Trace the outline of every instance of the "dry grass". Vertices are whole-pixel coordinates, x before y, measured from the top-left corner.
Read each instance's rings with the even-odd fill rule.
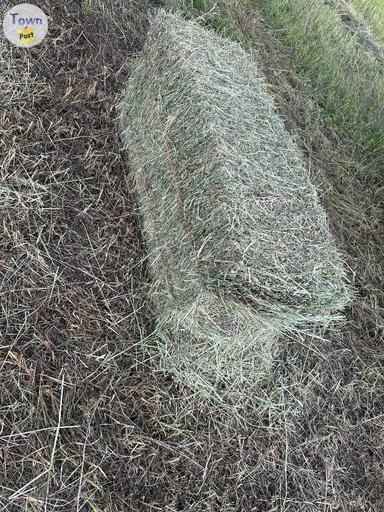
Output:
[[[29,52],[13,48],[1,40],[1,55],[5,62],[5,73],[2,77],[2,158],[0,195],[2,220],[1,257],[1,441],[2,470],[1,510],[85,510],[95,503],[102,509],[113,502],[113,487],[107,493],[100,482],[113,477],[110,461],[114,458],[114,425],[118,423],[119,408],[117,379],[129,378],[134,361],[123,355],[140,339],[145,315],[142,302],[135,296],[136,285],[141,279],[141,250],[133,202],[124,177],[125,171],[113,122],[115,94],[126,75],[125,58],[140,46],[140,38],[125,35],[119,25],[106,24],[100,10],[91,4],[55,2],[50,6],[42,1],[41,6],[52,18],[49,36],[41,46]],[[125,10],[125,18],[137,27],[137,17],[145,15],[144,6],[132,5],[132,12]],[[123,378],[120,365],[127,369]],[[144,32],[142,24],[137,35]],[[2,12],[10,6],[4,3]]]
[[[40,47],[28,52],[12,49],[1,40],[1,56],[8,70],[0,92],[6,108],[1,113],[2,146],[1,177],[1,257],[0,508],[5,511],[100,511],[233,512],[237,511],[370,512],[383,511],[383,372],[382,317],[375,301],[375,284],[348,312],[348,321],[340,330],[288,341],[276,362],[270,381],[264,384],[262,396],[256,400],[257,414],[233,417],[198,403],[153,369],[154,363],[144,359],[136,344],[151,331],[142,297],[137,296],[138,285],[146,278],[136,213],[113,121],[116,96],[126,77],[125,59],[141,45],[146,4],[130,4],[136,15],[127,13],[132,24],[113,21],[106,24],[98,3],[57,0],[37,3],[52,16],[49,39]],[[349,248],[349,233],[360,250],[366,243],[365,224],[361,226],[361,216],[341,200],[343,189],[340,176],[348,160],[337,140],[325,136],[327,129],[290,67],[289,56],[255,18],[244,14],[244,26],[254,28],[253,42],[264,57],[264,68],[288,125],[307,150],[317,171],[327,169],[326,196],[335,229],[343,233],[343,244]],[[365,284],[379,274],[354,253],[349,260],[353,270]]]

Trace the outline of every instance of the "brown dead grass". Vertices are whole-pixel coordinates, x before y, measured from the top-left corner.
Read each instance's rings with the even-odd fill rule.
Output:
[[[128,72],[125,59],[139,48],[144,34],[147,3],[125,2],[124,18],[116,2],[111,5],[120,16],[109,16],[103,2],[55,1],[37,2],[52,17],[48,40],[30,52],[14,49],[1,40],[1,56],[6,64],[6,77],[2,80],[1,145],[0,210],[2,231],[0,255],[1,294],[0,455],[0,508],[5,511],[205,511],[229,512],[246,511],[383,511],[383,351],[380,333],[382,322],[372,294],[363,296],[349,313],[348,322],[336,331],[288,341],[276,362],[274,375],[255,402],[259,413],[235,417],[201,404],[153,369],[154,365],[141,354],[138,344],[150,331],[150,320],[139,287],[146,278],[138,221],[114,123],[116,98]],[[342,148],[327,133],[309,99],[298,92],[302,86],[290,71],[273,36],[255,24],[254,44],[263,52],[267,74],[291,130],[298,135],[317,169],[328,168],[330,176],[345,163]],[[336,232],[341,219],[350,222],[345,208],[333,216]],[[358,257],[352,256],[353,270],[359,272]]]

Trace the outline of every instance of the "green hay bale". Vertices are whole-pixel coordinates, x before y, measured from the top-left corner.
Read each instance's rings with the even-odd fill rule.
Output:
[[[183,384],[193,388],[204,399],[235,402],[247,390],[257,386],[270,372],[281,326],[275,319],[272,324],[269,318],[259,315],[252,307],[227,298],[218,292],[212,293],[206,288],[200,266],[179,211],[179,203],[176,193],[170,196],[165,205],[162,189],[148,179],[140,164],[135,170],[135,187],[137,192],[148,252],[148,261],[151,277],[148,293],[156,322],[154,337],[160,361],[160,369],[171,373]],[[147,159],[155,159],[163,147],[152,137],[143,145],[137,147],[137,151],[144,150]],[[126,126],[126,118],[123,114],[123,125]]]
[[[149,295],[157,322],[156,333],[162,368],[172,371],[179,380],[195,388],[205,396],[233,397],[269,374],[279,334],[308,321],[328,322],[348,301],[344,270],[338,253],[327,226],[325,214],[295,145],[275,112],[272,100],[254,63],[238,45],[219,38],[196,24],[160,10],[152,19],[146,45],[134,64],[130,80],[120,105],[123,140],[130,157],[148,251],[148,259],[151,276]],[[231,318],[227,333],[217,318]]]
[[[173,374],[178,381],[192,388],[206,399],[233,402],[247,389],[257,385],[270,373],[280,325],[275,321],[273,326],[268,318],[260,316],[252,307],[234,301],[208,291],[204,285],[201,270],[189,239],[183,231],[183,223],[179,216],[178,201],[175,195],[164,204],[159,190],[138,167],[135,180],[149,256],[148,260],[151,278],[148,291],[156,321],[156,329],[154,336],[160,361],[160,369]],[[160,149],[155,140],[150,139],[145,146],[145,152],[153,159]]]
[[[329,320],[333,312],[342,309],[348,301],[343,265],[327,226],[326,218],[299,152],[274,109],[273,101],[255,64],[238,44],[225,41],[192,22],[188,22],[161,10],[153,19],[144,51],[136,61],[123,104],[125,136],[135,173],[143,173],[152,188],[153,201],[172,215],[180,228],[176,243],[188,243],[191,247],[190,257],[196,258],[205,285],[212,290],[225,288],[229,296],[245,298],[261,310],[290,318],[292,322]]]

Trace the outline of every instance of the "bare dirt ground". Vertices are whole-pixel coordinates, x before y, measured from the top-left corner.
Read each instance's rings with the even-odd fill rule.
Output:
[[[151,322],[139,286],[146,278],[144,256],[134,198],[126,176],[129,170],[122,153],[115,123],[115,104],[129,70],[126,59],[140,48],[145,32],[147,2],[89,2],[48,0],[36,3],[52,18],[48,39],[40,46],[26,53],[1,40],[2,78],[0,208],[1,222],[0,275],[1,310],[0,367],[0,508],[5,511],[215,511],[219,512],[262,511],[328,511],[365,512],[383,510],[383,351],[380,335],[383,323],[373,294],[361,291],[344,324],[318,338],[286,339],[273,375],[254,402],[259,410],[236,417],[198,402],[174,384],[171,378],[157,373],[153,362],[144,358],[138,345],[151,330]],[[259,48],[273,92],[279,96],[279,107],[321,176],[327,170],[324,198],[343,246],[348,250],[344,227],[340,230],[340,218],[349,219],[332,204],[333,190],[345,161],[341,147],[334,141],[294,77],[284,74],[284,55],[277,52],[273,34],[255,30],[255,45]],[[351,253],[349,263],[353,272],[359,272],[359,260]]]

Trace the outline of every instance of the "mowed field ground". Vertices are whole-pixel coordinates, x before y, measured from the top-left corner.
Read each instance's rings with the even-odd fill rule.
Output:
[[[154,325],[140,287],[147,280],[145,255],[127,158],[122,152],[114,111],[129,71],[129,61],[144,43],[148,12],[158,2],[129,0],[35,1],[50,17],[49,35],[40,47],[27,51],[14,48],[1,38],[0,296],[0,509],[6,511],[77,511],[108,512],[138,511],[245,512],[251,511],[376,512],[384,511],[383,239],[383,111],[384,81],[382,64],[344,21],[335,2],[236,0],[169,0],[167,7],[178,8],[224,36],[240,41],[255,57],[287,127],[299,145],[312,172],[357,293],[344,322],[314,336],[283,340],[273,373],[255,398],[255,409],[236,414],[202,402],[156,369],[156,357],[149,358],[142,349]],[[354,1],[353,6],[368,23],[378,41],[383,41],[381,2]],[[0,7],[4,13],[12,4],[6,1]]]

